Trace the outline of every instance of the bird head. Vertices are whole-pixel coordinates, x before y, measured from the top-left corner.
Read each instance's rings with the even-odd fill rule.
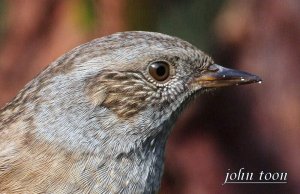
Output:
[[[37,95],[43,100],[39,102],[49,102],[39,104],[35,110],[39,110],[39,115],[36,119],[37,127],[42,134],[53,141],[64,139],[64,143],[80,145],[85,143],[88,148],[99,145],[110,145],[115,142],[113,146],[133,146],[148,139],[154,139],[160,134],[168,134],[178,115],[191,98],[205,89],[258,82],[260,78],[251,74],[222,67],[218,65],[207,55],[189,43],[178,38],[158,33],[148,32],[123,32],[97,39],[74,49],[54,62],[33,83],[41,85]],[[74,144],[74,136],[78,139]]]
[[[91,41],[72,50],[56,60],[21,91],[13,101],[0,111],[0,131],[2,136],[2,156],[0,152],[0,177],[5,181],[0,181],[0,188],[4,187],[4,191],[24,191],[56,193],[60,192],[71,193],[77,192],[118,193],[153,193],[158,192],[163,170],[165,144],[172,127],[183,108],[190,102],[191,98],[210,88],[259,82],[260,78],[251,74],[226,68],[216,65],[210,57],[190,44],[178,38],[157,33],[145,32],[122,32]]]

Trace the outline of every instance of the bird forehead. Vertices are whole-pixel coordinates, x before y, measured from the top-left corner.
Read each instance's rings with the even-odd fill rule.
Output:
[[[174,66],[182,65],[187,66],[198,63],[198,62],[202,57],[202,53],[197,53],[199,52],[193,50],[191,51],[180,48],[173,48],[165,49],[159,48],[155,45],[150,47],[145,48],[139,47],[125,48],[121,48],[113,50],[108,53],[101,52],[101,55],[96,55],[90,59],[87,63],[82,63],[78,65],[82,66],[96,66],[96,68],[106,69],[110,69],[124,71],[143,71],[147,70],[148,65],[153,62],[160,61],[165,61]]]
[[[121,58],[126,57],[129,59],[136,58],[134,57],[144,58],[148,55],[162,54],[169,55],[171,54],[184,55],[188,56],[189,55],[193,56],[195,53],[199,52],[198,49],[191,44],[187,42],[176,37],[171,36],[158,33],[133,31],[134,32],[125,32],[117,33],[92,41],[86,46],[82,49],[87,51],[88,56],[91,52],[91,51],[95,53],[95,56],[99,55],[108,54],[112,56]]]
[[[202,58],[207,58],[206,54],[201,51],[190,43],[183,40],[179,38],[159,33],[151,32],[131,31],[133,32],[125,32],[113,34],[109,36],[101,38],[97,43],[100,47],[104,48],[109,48],[110,54],[114,55],[118,58],[124,57],[130,60],[138,60],[140,59],[145,60],[149,58],[154,59],[165,58],[165,59],[177,57],[182,59],[191,61],[195,60],[199,60]]]
[[[89,75],[94,74],[104,69],[112,69],[117,70],[142,71],[146,70],[148,64],[154,61],[165,60],[171,63],[175,66],[179,64],[186,66],[201,64],[201,61],[206,55],[189,43],[178,38],[158,33],[148,32],[121,32],[97,39],[74,49],[62,57],[51,69],[67,69],[62,67],[67,67],[72,70],[74,66],[77,72],[82,77],[84,77],[85,73]],[[177,59],[181,59],[181,63],[176,63]],[[68,71],[63,71],[67,73]]]
[[[189,43],[179,38],[159,33],[151,32],[131,31],[133,32],[126,32],[116,33],[106,37],[101,38],[100,41],[108,42],[110,45],[116,44],[122,47],[130,46],[141,47],[155,46],[158,48],[162,47],[163,48],[173,48],[177,47],[178,48],[195,49],[195,47]]]

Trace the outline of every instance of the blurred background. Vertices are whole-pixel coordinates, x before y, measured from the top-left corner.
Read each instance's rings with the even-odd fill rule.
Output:
[[[0,0],[0,105],[2,106],[13,98],[21,88],[51,62],[68,50],[89,40],[119,31],[132,30],[156,31],[177,36],[190,42],[211,55],[218,64],[251,72],[261,76],[264,81],[261,85],[257,84],[220,89],[211,94],[201,95],[179,119],[167,145],[166,166],[160,193],[173,194],[209,194],[228,193],[232,194],[251,193],[300,193],[300,112],[300,85],[299,81],[300,65],[300,0],[176,0],[75,0],[71,1],[47,0]],[[288,184],[227,184],[222,186],[228,169],[237,172],[241,167],[250,172],[288,172]]]

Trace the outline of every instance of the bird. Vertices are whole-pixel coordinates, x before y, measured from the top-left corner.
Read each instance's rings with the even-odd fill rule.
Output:
[[[205,91],[224,86],[239,85],[261,82],[261,78],[253,74],[220,66],[215,63],[212,58],[191,44],[179,38],[156,32],[134,31],[119,32],[90,41],[71,50],[53,62],[22,89],[13,100],[5,105],[0,111],[0,193],[149,193],[158,193],[163,172],[165,148],[167,140],[176,120],[191,101]]]

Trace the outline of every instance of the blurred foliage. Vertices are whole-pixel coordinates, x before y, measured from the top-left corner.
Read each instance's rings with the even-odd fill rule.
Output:
[[[212,29],[213,21],[220,8],[222,7],[224,0],[217,1],[205,0],[168,0],[164,1],[154,0],[142,0],[138,1],[134,0],[128,0],[127,8],[128,18],[128,25],[130,30],[139,30],[156,31],[180,37],[194,44],[200,48],[207,51],[210,50],[214,42],[214,34]]]
[[[213,45],[214,35],[212,28],[214,21],[213,21],[220,8],[223,3],[222,0],[218,1],[206,0],[182,0],[178,1],[172,2],[172,6],[165,6],[169,9],[166,9],[160,12],[161,14],[160,19],[158,23],[158,31],[168,34],[177,36],[188,41],[197,46],[201,49],[208,51],[211,47]]]
[[[4,34],[6,30],[6,9],[7,11],[6,6],[6,1],[2,0],[1,2],[0,0],[0,43],[2,42],[4,35]]]
[[[84,32],[89,32],[94,30],[101,20],[101,17],[99,20],[97,17],[97,12],[96,7],[100,5],[96,5],[95,1],[93,0],[80,0],[77,4],[75,9],[76,19],[78,20],[80,28],[82,28]]]
[[[156,27],[156,22],[159,18],[160,14],[159,12],[154,5],[155,4],[155,0],[154,1],[148,0],[138,0],[140,1],[134,0],[127,0],[126,14],[127,16],[127,22],[129,30],[136,30],[151,31],[155,31]]]

